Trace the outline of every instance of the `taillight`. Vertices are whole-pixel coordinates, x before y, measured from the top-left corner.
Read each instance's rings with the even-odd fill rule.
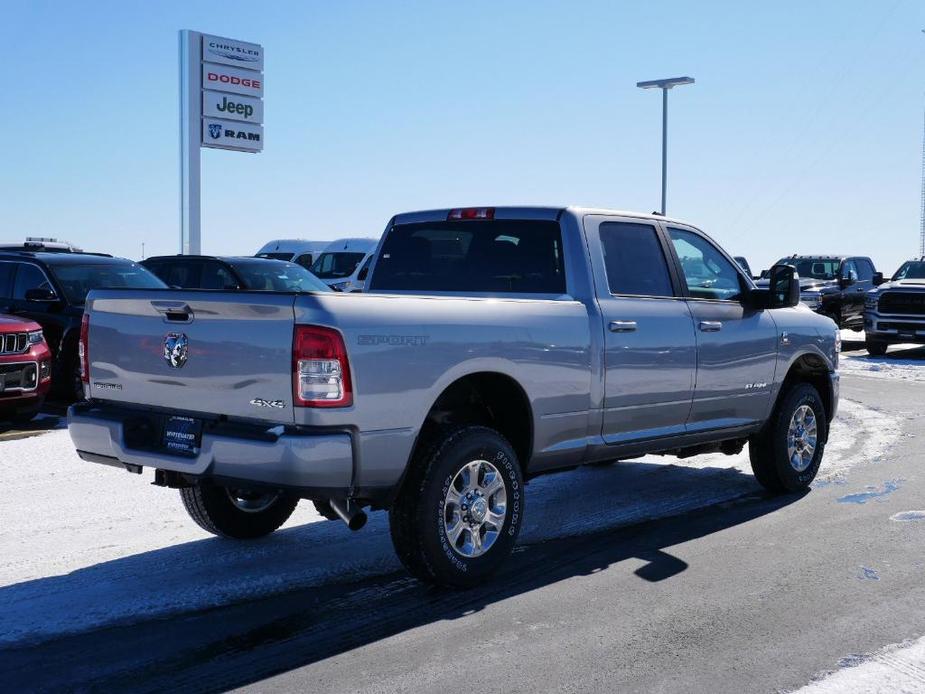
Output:
[[[89,354],[88,345],[89,323],[89,314],[84,313],[81,322],[80,334],[78,348],[80,374],[82,383],[89,384]]]
[[[293,340],[293,397],[294,405],[300,407],[344,407],[352,404],[352,388],[349,367],[345,345],[341,333],[331,328],[316,326],[295,326]]]
[[[447,216],[447,221],[470,220],[494,220],[495,208],[491,207],[481,207],[479,208],[464,208],[452,209]]]

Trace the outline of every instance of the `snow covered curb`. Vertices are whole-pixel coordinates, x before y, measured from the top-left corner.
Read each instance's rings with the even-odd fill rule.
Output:
[[[856,694],[883,694],[901,692],[925,692],[925,639],[918,640],[888,647],[874,654],[865,656],[851,656],[842,660],[840,669],[796,691],[800,694],[841,694],[845,692]]]
[[[303,587],[353,580],[401,569],[390,545],[386,513],[372,513],[366,529],[352,534],[342,523],[323,521],[308,503],[302,503],[286,526],[265,541],[237,542],[208,537],[188,519],[176,492],[153,487],[141,478],[116,469],[85,463],[76,458],[66,431],[54,431],[44,436],[0,443],[0,482],[7,493],[0,557],[0,646],[223,605]],[[681,460],[653,456],[612,466],[584,468],[571,473],[538,478],[526,488],[526,520],[520,542],[532,543],[665,517],[720,503],[757,490],[745,452],[737,456],[710,455]],[[843,399],[818,484],[822,487],[858,463],[880,461],[900,433],[898,419]]]

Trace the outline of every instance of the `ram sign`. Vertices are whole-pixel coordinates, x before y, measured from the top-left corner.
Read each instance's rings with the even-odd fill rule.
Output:
[[[256,152],[262,150],[263,132],[263,126],[208,118],[204,118],[202,122],[202,146],[225,148],[251,152]]]

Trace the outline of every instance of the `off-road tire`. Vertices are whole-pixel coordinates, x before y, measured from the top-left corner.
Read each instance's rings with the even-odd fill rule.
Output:
[[[888,346],[887,342],[867,340],[865,344],[867,351],[869,355],[878,357],[883,356],[887,353]]]
[[[297,497],[281,493],[269,507],[261,511],[249,512],[239,509],[231,500],[224,487],[215,485],[199,485],[180,489],[180,496],[189,515],[201,528],[217,536],[234,539],[255,539],[268,535],[277,529],[290,517],[298,502]]]
[[[522,524],[524,509],[523,476],[516,454],[507,440],[495,430],[482,426],[461,426],[442,430],[429,441],[420,446],[411,463],[408,475],[396,500],[390,510],[390,532],[397,555],[412,575],[425,582],[448,587],[469,588],[480,584],[499,567],[512,551]],[[447,539],[443,520],[445,496],[456,475],[466,464],[475,460],[485,460],[495,466],[504,480],[507,497],[506,516],[497,539],[483,555],[469,558],[457,553]]]
[[[749,455],[753,472],[759,483],[768,490],[775,493],[797,492],[808,488],[818,471],[823,455],[828,433],[828,419],[821,396],[811,384],[797,383],[781,394],[770,419],[758,434],[749,439]],[[812,410],[817,422],[817,444],[810,464],[804,471],[797,471],[788,460],[787,440],[789,426],[795,411],[803,405],[808,405]]]

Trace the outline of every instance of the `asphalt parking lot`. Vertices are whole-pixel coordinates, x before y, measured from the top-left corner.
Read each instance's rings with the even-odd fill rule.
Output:
[[[497,581],[463,593],[425,587],[408,577],[392,555],[384,513],[372,514],[368,528],[353,536],[341,524],[323,521],[304,503],[282,531],[261,542],[235,543],[208,537],[187,521],[174,492],[139,483],[121,471],[85,465],[71,451],[60,410],[52,410],[24,430],[4,429],[0,439],[0,480],[14,499],[0,554],[0,668],[12,689],[221,690],[238,687],[307,691],[388,691],[449,689],[458,683],[458,671],[443,666],[448,660],[473,659],[482,665],[466,669],[468,686],[484,690],[780,691],[839,682],[833,678],[861,676],[875,664],[919,687],[925,686],[919,672],[885,649],[921,638],[925,621],[925,530],[921,388],[925,349],[897,347],[884,358],[870,358],[845,334],[842,407],[819,478],[807,495],[767,497],[750,476],[746,456],[703,456],[683,461],[656,457],[537,479],[527,487],[529,516],[519,547]]]

